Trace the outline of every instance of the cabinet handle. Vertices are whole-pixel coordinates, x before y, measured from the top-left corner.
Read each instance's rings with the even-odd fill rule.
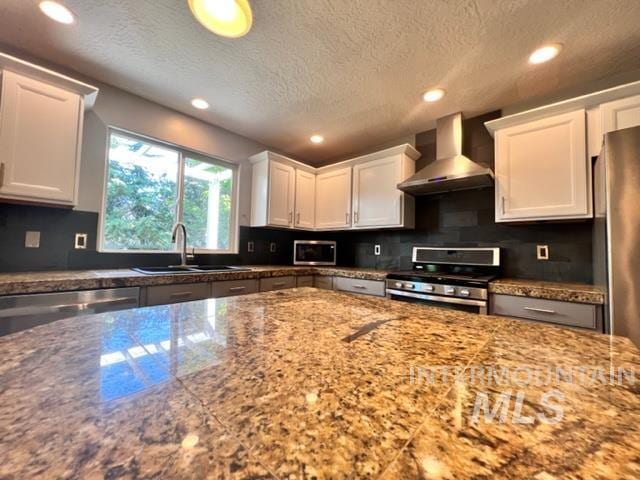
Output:
[[[300,215],[301,215],[299,211],[297,214],[297,216],[296,223],[299,224],[300,224]]]
[[[350,220],[350,216],[349,212],[346,212],[345,215],[345,222],[348,226]]]
[[[357,224],[359,220],[359,216],[357,211],[355,212],[354,213],[354,223]]]
[[[501,198],[501,207],[502,213],[504,216],[505,212],[505,198],[503,195]]]
[[[291,224],[293,220],[293,212],[289,212],[289,214],[288,223]]]
[[[274,287],[279,287],[284,286],[287,284],[284,282],[278,282],[273,284]]]
[[[557,312],[553,310],[547,309],[538,308],[530,307],[524,307],[524,310],[536,312],[541,313],[552,314],[556,314]]]
[[[366,289],[366,286],[358,284],[355,284],[354,283],[353,288],[360,289]]]
[[[236,286],[238,287],[233,287],[229,288],[229,292],[236,292],[245,290],[247,288],[244,286]]]
[[[4,163],[0,163],[0,187],[2,187],[4,183],[5,164]]]
[[[170,295],[170,298],[186,298],[191,297],[193,293],[191,292],[181,292],[177,293],[174,293]]]

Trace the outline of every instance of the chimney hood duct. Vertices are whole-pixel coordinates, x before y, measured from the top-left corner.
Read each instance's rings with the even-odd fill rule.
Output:
[[[413,195],[427,195],[459,190],[473,189],[492,186],[494,182],[494,173],[490,168],[484,167],[472,161],[462,154],[462,113],[457,113],[436,120],[436,160],[420,170],[407,180],[397,185],[398,189]]]

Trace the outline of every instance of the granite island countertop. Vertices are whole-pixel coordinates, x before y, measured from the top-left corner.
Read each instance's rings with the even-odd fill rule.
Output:
[[[270,266],[248,266],[241,267],[248,269],[217,272],[200,272],[173,274],[156,274],[150,275],[137,272],[130,269],[119,269],[64,271],[19,272],[11,273],[0,273],[0,295],[12,295],[112,288],[176,284],[264,278],[269,277],[316,275],[327,276],[338,276],[370,280],[384,280],[388,271],[361,268],[341,267]]]
[[[305,288],[99,314],[64,320],[0,338],[0,478],[236,478],[533,479],[631,479],[640,477],[640,393],[629,376],[640,368],[640,353],[627,339],[350,294]],[[527,372],[557,371],[559,375],[527,377]],[[482,373],[507,371],[502,377]],[[621,369],[628,375],[608,377]]]

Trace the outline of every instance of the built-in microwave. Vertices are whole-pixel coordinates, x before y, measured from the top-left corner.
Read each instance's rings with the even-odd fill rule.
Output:
[[[294,265],[336,265],[336,241],[330,241],[296,240],[294,243],[294,256],[293,261]]]

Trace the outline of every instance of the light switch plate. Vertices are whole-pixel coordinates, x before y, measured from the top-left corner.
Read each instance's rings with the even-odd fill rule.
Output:
[[[255,251],[255,246],[253,241],[248,241],[247,246],[247,250],[250,254],[251,253]]]
[[[271,242],[270,245],[270,251],[271,253],[275,253],[276,251],[276,244],[275,242]]]
[[[377,244],[374,247],[374,255],[378,256],[381,255],[381,245]]]
[[[40,231],[26,231],[25,238],[25,248],[39,248],[40,246]]]
[[[75,249],[85,249],[87,248],[87,244],[88,234],[84,233],[76,233],[75,236]]]
[[[549,249],[548,245],[537,245],[537,259],[540,260],[549,260]]]

